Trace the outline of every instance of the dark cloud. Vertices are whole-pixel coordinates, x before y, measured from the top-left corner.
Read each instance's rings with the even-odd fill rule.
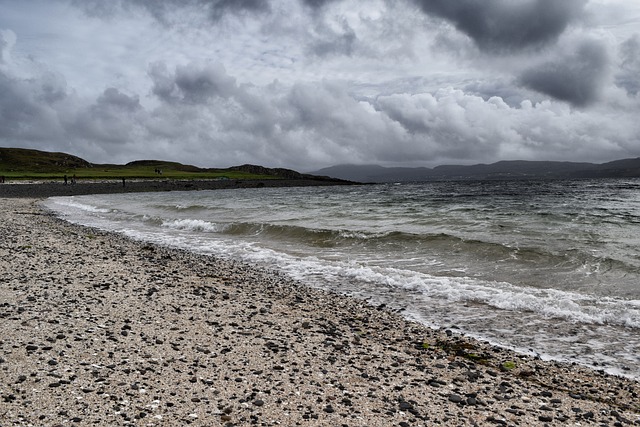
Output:
[[[115,109],[128,112],[134,111],[140,108],[139,97],[136,95],[129,96],[121,92],[115,88],[107,88],[98,98],[96,102],[96,106],[108,109]]]
[[[4,65],[6,66],[10,65],[11,51],[16,41],[16,36],[14,32],[10,30],[5,30],[0,27],[0,66]]]
[[[228,13],[239,14],[270,11],[270,4],[269,0],[161,0],[115,0],[107,2],[100,0],[74,0],[74,4],[84,10],[88,15],[98,17],[109,17],[120,11],[128,11],[134,9],[146,10],[159,21],[166,24],[172,23],[174,11],[179,8],[193,8],[214,21],[218,20]]]
[[[223,66],[218,64],[198,65],[193,63],[185,66],[178,66],[172,75],[164,63],[156,63],[151,65],[148,73],[153,82],[152,92],[161,99],[165,101],[177,101],[195,104],[203,104],[216,97],[228,98],[234,94],[237,89],[235,79],[227,74]]]
[[[42,109],[40,108],[28,89],[23,83],[0,72],[0,99],[0,134],[4,138],[15,138],[20,136],[25,129],[24,125],[29,122],[36,123],[38,122],[37,118],[42,114]]]
[[[303,4],[313,8],[316,9],[322,8],[324,6],[330,3],[337,1],[338,0],[301,0]]]
[[[576,106],[584,107],[596,101],[604,83],[607,72],[609,58],[605,48],[601,43],[593,41],[583,41],[573,54],[558,58],[527,70],[520,76],[520,83],[525,87],[550,96],[556,99],[568,102]]]
[[[497,52],[512,51],[532,47],[539,47],[555,40],[562,34],[571,22],[576,19],[583,10],[587,0],[425,0],[412,0],[418,4],[425,13],[436,15],[453,23],[457,29],[468,35],[482,50]]]
[[[145,121],[144,117],[146,113],[140,104],[138,95],[128,95],[115,88],[107,88],[88,109],[77,111],[66,125],[65,131],[76,140],[104,143],[104,148],[109,151],[120,145],[133,142],[135,138],[137,128],[143,126]]]
[[[620,48],[620,58],[621,56],[620,70],[615,79],[618,86],[624,88],[628,94],[636,96],[640,91],[640,37],[636,34],[624,42]]]
[[[10,141],[30,140],[39,141],[51,140],[59,132],[58,113],[56,109],[60,107],[56,103],[66,97],[66,85],[63,79],[48,73],[36,79],[12,76],[0,70],[0,138],[6,138]]]
[[[321,34],[321,38],[312,43],[309,48],[311,53],[316,56],[322,57],[332,55],[340,55],[351,56],[353,53],[358,41],[355,31],[345,22],[343,21],[341,34],[323,26],[318,26],[323,28],[317,32]]]
[[[219,19],[228,12],[236,13],[253,12],[264,12],[270,10],[270,2],[267,0],[197,0],[198,3],[209,10],[209,14],[214,20]]]
[[[7,62],[8,53],[9,47],[9,43],[5,38],[2,32],[0,32],[0,64],[3,64]]]

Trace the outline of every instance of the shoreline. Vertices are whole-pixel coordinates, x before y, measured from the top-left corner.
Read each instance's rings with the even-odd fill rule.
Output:
[[[182,191],[215,190],[226,189],[276,187],[330,186],[339,185],[362,185],[362,184],[328,178],[324,179],[275,179],[253,180],[205,180],[141,179],[127,179],[123,185],[122,180],[101,180],[95,181],[79,180],[76,184],[66,184],[49,180],[36,182],[6,183],[0,184],[0,198],[45,198],[49,197],[100,194],[111,194],[147,192]]]
[[[405,320],[397,314],[352,298],[309,288],[274,271],[134,241],[118,235],[63,222],[41,208],[37,198],[7,198],[0,192],[0,276],[7,279],[0,282],[0,425],[310,425],[386,426],[453,425],[640,425],[639,382],[577,365],[542,360],[490,345],[447,330],[436,330]]]

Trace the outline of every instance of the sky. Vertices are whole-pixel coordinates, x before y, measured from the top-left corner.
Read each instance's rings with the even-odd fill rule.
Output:
[[[406,167],[486,163],[502,160],[546,160],[602,162],[640,156],[640,2],[636,0],[80,0],[0,0],[0,146],[67,152],[95,163],[123,163],[145,159],[171,160],[203,167],[227,167],[246,163],[308,171],[339,164],[374,164]]]

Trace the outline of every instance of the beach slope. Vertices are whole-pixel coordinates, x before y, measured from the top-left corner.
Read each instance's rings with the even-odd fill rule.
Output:
[[[370,306],[358,300],[314,290],[290,281],[277,272],[132,241],[123,237],[65,223],[41,209],[37,198],[0,199],[0,426],[20,425],[259,426],[296,426],[567,425],[640,425],[639,382],[572,365],[543,361],[478,342],[451,331],[435,330],[407,321],[381,307]]]

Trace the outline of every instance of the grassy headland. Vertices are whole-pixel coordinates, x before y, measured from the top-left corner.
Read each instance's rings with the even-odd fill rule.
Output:
[[[95,164],[78,157],[69,154],[17,148],[0,148],[0,176],[4,176],[6,180],[61,180],[66,175],[69,179],[74,176],[78,179],[86,180],[127,179],[153,179],[198,180],[225,179],[238,180],[295,179],[307,179],[311,177],[286,169],[271,169],[258,166],[248,165],[239,166],[222,169],[214,168],[202,168],[175,162],[156,160],[143,160],[131,162],[124,165],[110,164]]]

